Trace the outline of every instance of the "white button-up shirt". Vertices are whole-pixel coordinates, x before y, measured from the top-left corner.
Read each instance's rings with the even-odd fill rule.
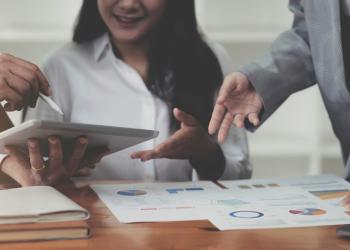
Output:
[[[126,63],[115,56],[112,50],[108,36],[104,35],[90,43],[80,44],[71,43],[53,53],[43,66],[44,73],[48,79],[53,91],[53,99],[60,107],[65,117],[61,117],[50,109],[46,104],[39,100],[36,108],[28,110],[26,119],[40,119],[114,126],[158,130],[160,134],[157,138],[115,153],[104,158],[93,171],[90,178],[97,179],[128,179],[152,181],[158,180],[163,181],[186,181],[195,179],[196,175],[188,160],[157,159],[144,162],[130,158],[130,154],[137,151],[151,149],[165,140],[170,136],[170,129],[169,109],[165,102],[151,93],[138,73]],[[251,174],[251,165],[248,158],[248,149],[245,131],[232,127],[228,140],[222,147],[226,160],[226,168],[222,178],[226,179],[249,178]],[[213,43],[212,47],[218,58],[225,74],[231,71],[231,62],[223,47]]]

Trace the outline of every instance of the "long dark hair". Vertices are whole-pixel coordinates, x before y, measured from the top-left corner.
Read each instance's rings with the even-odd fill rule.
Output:
[[[149,89],[168,104],[169,108],[177,107],[192,115],[197,118],[205,129],[208,125],[212,111],[214,94],[220,85],[223,79],[222,71],[217,58],[206,42],[204,42],[197,26],[194,0],[167,0],[165,12],[162,18],[153,30],[151,36],[151,45],[149,58],[150,62],[150,66],[148,74],[150,84]],[[77,43],[89,42],[108,32],[108,29],[104,23],[99,13],[96,0],[84,0],[76,25],[74,32],[73,41]],[[179,125],[171,113],[171,129],[177,129]]]

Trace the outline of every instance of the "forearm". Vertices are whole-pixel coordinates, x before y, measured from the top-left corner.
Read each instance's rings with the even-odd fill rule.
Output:
[[[192,166],[197,172],[201,180],[208,180],[215,181],[219,179],[222,175],[225,169],[225,158],[220,146],[217,144],[215,144],[215,150],[209,154],[206,154],[202,156],[194,158],[189,159],[190,163]]]
[[[261,124],[292,94],[298,91],[309,87],[316,83],[316,80],[311,52],[308,30],[305,19],[304,6],[302,1],[294,0],[290,2],[289,6],[294,15],[293,27],[289,30],[281,34],[272,44],[269,53],[264,57],[256,61],[241,68],[239,72],[243,73],[249,80],[263,101],[264,110],[261,114]]]

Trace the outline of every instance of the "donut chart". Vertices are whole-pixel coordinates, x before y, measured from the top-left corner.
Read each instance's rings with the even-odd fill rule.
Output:
[[[245,219],[251,219],[263,217],[264,215],[263,213],[255,211],[234,211],[229,214],[231,217]]]

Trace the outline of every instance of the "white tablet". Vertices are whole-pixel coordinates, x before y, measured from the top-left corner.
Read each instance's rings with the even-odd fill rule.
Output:
[[[60,137],[64,143],[72,144],[72,140],[80,136],[87,136],[88,138],[90,148],[95,147],[106,146],[112,153],[143,142],[149,140],[158,136],[158,131],[139,129],[118,127],[86,124],[72,123],[58,122],[39,120],[31,120],[14,127],[0,133],[0,153],[4,153],[4,145],[12,145],[26,148],[26,143],[29,138],[35,138],[39,139],[43,156],[47,156],[48,148],[47,138],[51,135],[56,135]]]

